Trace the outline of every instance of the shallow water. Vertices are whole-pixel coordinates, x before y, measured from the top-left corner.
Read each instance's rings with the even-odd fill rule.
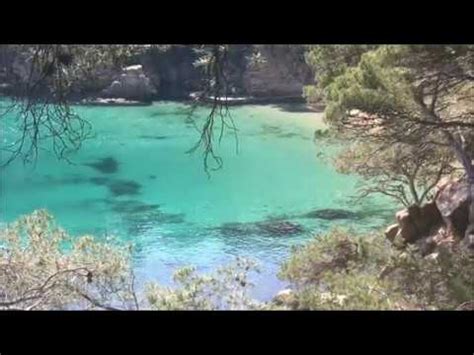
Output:
[[[207,176],[203,169],[201,153],[186,154],[200,136],[186,115],[186,106],[178,103],[156,103],[146,107],[77,107],[78,112],[92,123],[95,137],[86,142],[81,150],[71,157],[73,164],[57,160],[52,154],[42,151],[36,165],[25,165],[16,161],[1,171],[1,222],[9,222],[38,208],[45,208],[55,216],[59,224],[72,234],[116,235],[120,240],[135,243],[134,262],[140,280],[154,279],[169,284],[172,271],[183,265],[195,265],[201,271],[212,270],[239,255],[256,259],[260,264],[261,272],[256,280],[255,297],[266,300],[286,284],[275,277],[278,266],[288,254],[291,246],[299,244],[336,224],[348,224],[357,229],[380,227],[396,208],[391,203],[381,199],[366,200],[364,205],[355,205],[347,200],[355,191],[356,178],[337,174],[332,167],[317,157],[318,142],[313,141],[314,130],[322,127],[321,114],[300,110],[295,106],[247,106],[230,108],[238,130],[238,152],[235,137],[228,131],[217,150],[224,161],[224,168]],[[11,141],[16,134],[7,123],[2,122],[2,144]],[[198,123],[209,110],[202,107],[196,114]]]

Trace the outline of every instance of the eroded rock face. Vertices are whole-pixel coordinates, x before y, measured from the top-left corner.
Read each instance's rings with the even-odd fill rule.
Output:
[[[401,240],[404,243],[416,244],[423,255],[428,255],[434,252],[439,245],[451,245],[459,242],[472,253],[474,254],[474,224],[469,224],[471,212],[473,215],[471,219],[474,220],[474,208],[471,204],[471,196],[474,196],[474,187],[463,181],[443,181],[439,186],[434,200],[422,206],[412,206],[396,213],[396,218],[398,223],[387,228],[384,235],[391,241]]]
[[[113,98],[122,98],[132,100],[147,101],[157,94],[157,92],[151,81],[145,74],[141,65],[133,65],[123,69],[119,77],[114,80],[102,93],[102,96]]]
[[[399,231],[399,226],[398,224],[394,224],[390,226],[385,230],[385,237],[391,241],[392,242],[393,242]]]
[[[306,65],[302,52],[293,46],[281,45],[261,45],[257,48],[262,55],[262,61],[254,65],[249,65],[243,74],[242,80],[243,88],[248,95],[257,97],[268,96],[301,96],[303,91],[303,86],[311,82],[313,78],[309,66]]]
[[[412,243],[422,238],[427,236],[442,223],[441,215],[437,208],[436,203],[432,201],[420,207],[416,205],[411,206],[403,210],[396,213],[397,225],[390,226],[386,231],[386,237],[392,241],[399,235],[405,242]],[[394,237],[395,227],[398,227]]]
[[[474,255],[474,225],[470,225],[466,231],[465,236],[463,241],[464,241],[465,246],[470,252],[470,253]]]
[[[204,71],[194,65],[200,55],[195,51],[195,47],[187,45],[171,45],[167,50],[151,49],[139,55],[136,60],[144,67],[133,66],[123,69],[102,67],[98,62],[97,67],[90,69],[86,77],[74,83],[70,95],[75,101],[87,98],[122,98],[141,101],[147,100],[149,96],[169,99],[186,98],[192,93],[203,89]],[[304,59],[304,50],[302,46],[286,45],[231,45],[227,54],[226,75],[228,94],[232,96],[251,96],[255,98],[301,98],[303,86],[314,82],[314,76]],[[3,78],[0,73],[0,84],[9,84],[14,86],[19,82],[25,81],[30,77],[31,62],[14,50],[10,51],[5,48],[0,48],[0,72],[4,66],[8,68],[8,77]],[[256,50],[260,53],[263,60],[256,65],[249,59]]]
[[[467,182],[462,182],[456,181],[447,184],[438,192],[436,199],[436,205],[441,214],[443,221],[451,232],[458,238],[464,238],[469,224],[470,188]]]
[[[188,97],[189,93],[199,90],[202,84],[203,71],[193,64],[198,58],[197,54],[190,46],[184,45],[174,45],[166,50],[153,49],[148,51],[141,56],[140,61],[143,66],[144,70],[154,86],[158,88],[160,98],[171,99],[178,99]]]

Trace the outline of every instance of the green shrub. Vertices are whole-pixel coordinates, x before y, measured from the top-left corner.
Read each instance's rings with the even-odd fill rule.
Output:
[[[45,211],[40,210],[20,219],[0,232],[0,309],[42,310],[79,309],[104,309],[108,310],[147,309],[171,310],[176,309],[196,310],[213,309],[256,309],[265,307],[250,298],[248,292],[252,286],[248,278],[250,272],[257,271],[255,263],[241,258],[209,275],[197,274],[194,268],[183,268],[177,271],[174,277],[177,287],[171,288],[161,286],[155,283],[150,283],[144,292],[136,293],[134,285],[134,276],[131,266],[131,249],[108,241],[100,242],[89,236],[73,238],[56,226],[52,217]]]
[[[175,273],[173,278],[177,285],[175,288],[169,287],[162,287],[153,282],[147,286],[146,295],[148,301],[152,309],[167,310],[224,310],[257,309],[262,308],[264,305],[253,300],[248,293],[253,285],[248,278],[250,272],[257,271],[255,263],[246,259],[238,258],[232,263],[219,269],[215,272],[207,275],[203,275],[197,274],[195,268],[191,267],[187,267],[180,269]]]
[[[253,286],[249,279],[250,273],[258,271],[255,262],[242,258],[209,274],[200,274],[192,267],[179,269],[174,276],[175,285],[169,288],[150,282],[143,293],[137,294],[134,287],[134,277],[130,264],[130,249],[110,242],[99,242],[89,236],[73,238],[56,226],[52,218],[44,211],[38,211],[22,218],[0,232],[0,309],[145,309],[168,310],[231,310],[240,309],[263,310],[286,309],[362,309],[457,309],[462,303],[474,301],[474,261],[456,245],[438,247],[436,253],[423,257],[413,245],[402,250],[394,248],[380,233],[359,235],[349,230],[335,229],[324,235],[318,236],[305,245],[294,249],[289,259],[282,264],[279,276],[291,282],[294,290],[287,304],[279,302],[260,303],[250,297],[249,292]]]
[[[129,249],[108,243],[98,243],[90,235],[73,239],[54,224],[52,217],[44,211],[40,210],[22,218],[0,232],[0,309],[24,309],[28,310],[39,309],[94,309],[135,308],[136,304],[133,295],[133,277],[129,263]]]
[[[312,241],[302,247],[295,249],[290,257],[282,266],[279,276],[283,279],[291,281],[295,289],[296,304],[294,308],[305,309],[456,309],[460,304],[474,300],[474,261],[457,246],[439,246],[436,253],[423,257],[416,247],[410,245],[403,250],[397,249],[387,242],[381,233],[370,235],[356,235],[348,230],[336,229],[324,235],[318,236]]]

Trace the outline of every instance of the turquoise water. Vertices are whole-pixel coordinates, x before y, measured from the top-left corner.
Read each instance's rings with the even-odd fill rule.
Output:
[[[327,163],[317,157],[318,142],[313,141],[314,130],[322,127],[321,114],[271,106],[247,106],[232,108],[231,112],[238,129],[238,152],[234,135],[228,132],[217,149],[224,162],[223,168],[207,176],[203,169],[202,154],[186,154],[200,136],[187,117],[187,106],[170,102],[143,107],[77,107],[77,111],[92,124],[94,135],[78,152],[71,156],[72,164],[57,160],[51,153],[42,150],[35,165],[25,165],[19,160],[1,170],[1,223],[9,222],[38,208],[45,208],[55,216],[59,224],[74,235],[93,234],[99,237],[114,235],[120,240],[135,243],[134,264],[140,280],[154,279],[169,284],[172,271],[183,265],[194,265],[201,271],[212,270],[239,255],[253,258],[260,263],[261,272],[256,278],[255,296],[266,300],[285,284],[275,277],[278,266],[288,254],[291,246],[299,244],[336,224],[349,224],[360,230],[383,226],[388,216],[392,216],[396,207],[383,200],[367,200],[364,205],[355,205],[347,199],[355,192],[356,178],[339,174]],[[2,145],[10,142],[17,134],[11,126],[2,122]],[[275,224],[284,221],[300,228],[289,233],[275,231]],[[202,107],[196,114],[197,123],[201,122],[208,109]]]

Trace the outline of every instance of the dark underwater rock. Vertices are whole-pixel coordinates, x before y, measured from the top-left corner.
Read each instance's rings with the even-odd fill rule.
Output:
[[[266,221],[268,222],[257,223],[256,225],[259,230],[265,234],[272,236],[276,236],[289,235],[298,234],[303,232],[303,228],[299,225],[291,222],[285,221]]]
[[[113,201],[109,202],[112,206],[112,210],[116,212],[130,214],[142,213],[146,213],[160,210],[159,209],[161,205],[157,204],[149,204],[136,200],[126,200],[124,201]]]
[[[144,139],[161,140],[163,140],[169,138],[168,136],[158,136],[144,135],[140,135],[139,138]]]
[[[140,190],[142,186],[138,183],[134,181],[130,180],[115,180],[108,184],[107,183],[107,188],[108,186],[110,192],[115,196],[134,195],[138,195]]]
[[[94,184],[97,185],[101,186],[106,185],[109,183],[110,183],[110,179],[102,177],[92,177],[94,178],[90,178],[89,181]]]
[[[109,174],[116,173],[118,170],[118,161],[112,157],[108,157],[97,160],[96,162],[90,163],[85,164],[85,165],[95,169],[96,170],[100,172],[105,174]]]
[[[348,210],[340,209],[320,209],[318,210],[312,211],[301,216],[301,217],[306,218],[313,218],[329,220],[344,219],[358,219],[361,217],[356,213]]]
[[[236,236],[259,235],[273,237],[298,234],[301,233],[305,230],[299,225],[288,221],[274,220],[267,220],[269,221],[246,223],[223,223],[218,229],[222,235],[232,237]]]

